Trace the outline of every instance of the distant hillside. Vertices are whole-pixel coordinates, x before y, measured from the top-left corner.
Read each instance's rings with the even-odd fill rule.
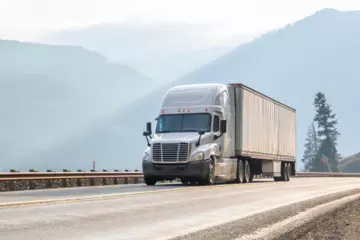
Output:
[[[224,54],[240,43],[247,41],[259,34],[247,34],[231,38],[217,37],[216,32],[219,28],[218,26],[189,24],[181,23],[134,23],[124,22],[126,23],[100,24],[78,29],[55,32],[43,37],[39,41],[56,44],[77,45],[90,49],[105,55],[110,61],[129,64],[142,72],[157,82],[167,83],[200,67],[210,61]]]
[[[142,74],[128,66],[110,63],[103,56],[80,47],[56,46],[0,40],[0,127],[1,131],[0,138],[0,167],[14,165],[17,160],[27,161],[29,155],[42,151],[69,137],[74,134],[79,133],[98,119],[142,95],[152,88],[151,80]]]
[[[356,172],[360,172],[360,153],[356,153],[356,154],[351,155],[343,159],[339,162],[339,166],[342,172],[352,173]]]
[[[250,43],[240,46],[231,52],[196,71],[178,80],[167,86],[157,90],[137,101],[130,106],[123,108],[113,115],[105,119],[85,134],[62,145],[54,147],[51,151],[33,157],[38,166],[83,168],[87,166],[91,167],[91,160],[97,160],[98,168],[140,168],[143,151],[147,144],[141,133],[144,129],[146,121],[155,119],[164,93],[171,85],[178,84],[212,82],[241,82],[281,101],[297,109],[297,150],[298,168],[302,167],[300,161],[303,152],[303,146],[308,126],[314,117],[313,99],[314,95],[318,90],[326,93],[328,100],[339,119],[338,129],[342,134],[339,139],[339,150],[342,155],[348,155],[358,149],[358,140],[360,112],[356,110],[354,103],[360,102],[359,88],[360,69],[358,65],[360,53],[360,19],[360,12],[340,12],[329,9],[325,9],[292,25],[279,30],[268,33]]]

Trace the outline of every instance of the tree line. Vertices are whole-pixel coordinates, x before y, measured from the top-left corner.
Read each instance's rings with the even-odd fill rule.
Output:
[[[304,171],[317,172],[339,172],[338,163],[341,157],[337,149],[337,141],[340,134],[336,127],[338,123],[336,116],[332,111],[331,107],[328,103],[325,94],[319,91],[315,96],[313,104],[315,109],[315,115],[311,124],[308,129],[304,153],[302,160],[304,164]]]

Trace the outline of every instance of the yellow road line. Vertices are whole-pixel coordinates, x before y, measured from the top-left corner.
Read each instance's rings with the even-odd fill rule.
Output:
[[[126,197],[143,195],[147,195],[161,193],[167,193],[185,191],[189,190],[190,191],[197,191],[209,189],[224,188],[252,187],[254,185],[251,183],[249,184],[225,184],[221,185],[203,186],[183,187],[179,188],[159,190],[149,191],[136,192],[122,193],[118,193],[102,195],[92,196],[84,196],[69,198],[52,199],[36,200],[30,201],[16,202],[0,203],[0,208],[18,207],[25,206],[31,206],[45,204],[68,203],[78,202],[82,201],[99,200],[104,200],[109,199]],[[277,184],[274,182],[270,182],[268,183]]]

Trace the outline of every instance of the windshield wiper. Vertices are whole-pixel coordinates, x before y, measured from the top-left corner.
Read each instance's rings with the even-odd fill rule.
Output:
[[[170,133],[172,131],[168,130],[165,130],[156,132],[157,133]]]
[[[199,132],[199,130],[197,129],[183,129],[183,132]]]

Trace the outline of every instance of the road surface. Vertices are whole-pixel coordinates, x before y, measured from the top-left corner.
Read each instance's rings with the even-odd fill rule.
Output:
[[[209,228],[215,231],[220,224],[237,221],[256,214],[294,203],[341,191],[360,188],[360,178],[301,178],[293,179],[289,182],[276,182],[269,180],[259,180],[249,184],[234,184],[210,186],[201,186],[185,188],[180,186],[157,186],[148,188],[144,186],[129,186],[99,187],[92,189],[74,189],[24,192],[0,194],[2,201],[4,196],[10,201],[21,201],[45,198],[64,197],[98,195],[122,191],[122,193],[139,191],[144,193],[132,195],[120,195],[112,199],[96,200],[50,204],[44,204],[33,206],[0,208],[0,239],[68,239],[82,239],[86,240],[99,239],[107,240],[112,239],[168,239]],[[242,236],[235,234],[246,233],[247,229],[236,229],[237,231],[224,231],[219,239],[235,239]],[[194,236],[182,239],[207,239]],[[252,219],[251,225],[256,226],[256,219]],[[266,216],[276,219],[276,215]],[[159,189],[166,191],[155,192]],[[229,236],[231,232],[236,235]]]
[[[0,192],[0,204],[3,203],[24,201],[45,200],[57,199],[61,198],[74,197],[87,197],[103,195],[114,194],[128,193],[139,192],[144,192],[160,190],[169,189],[182,188],[187,187],[180,184],[175,183],[173,184],[166,184],[151,186],[147,186],[143,184],[116,185],[103,186],[81,187],[69,188],[47,189],[28,191],[29,190],[22,191],[18,191]]]

